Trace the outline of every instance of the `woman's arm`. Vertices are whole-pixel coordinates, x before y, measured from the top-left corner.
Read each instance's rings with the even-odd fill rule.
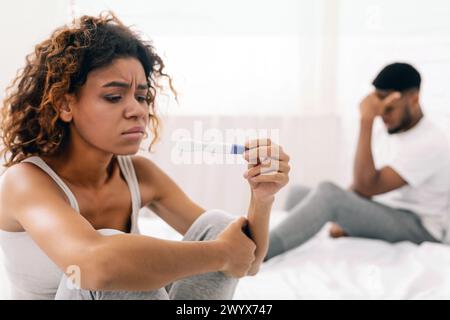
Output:
[[[289,157],[280,146],[276,145],[269,139],[259,139],[250,141],[246,143],[246,148],[250,149],[244,153],[244,158],[249,162],[248,169],[244,175],[251,187],[251,199],[248,214],[249,229],[252,240],[256,243],[255,260],[248,274],[252,276],[256,274],[267,253],[270,214],[275,195],[278,191],[288,183],[289,179],[288,175],[290,170],[289,161]],[[268,158],[265,162],[261,162],[264,158]]]
[[[269,228],[270,214],[273,202],[273,199],[266,202],[256,200],[252,192],[252,195],[248,212],[248,224],[251,238],[255,242],[256,246],[255,255],[255,260],[252,265],[247,275],[256,275],[262,262],[267,253],[268,247],[268,238]]]
[[[217,240],[198,242],[183,242],[162,240],[146,236],[125,234],[106,236],[100,235],[83,216],[74,211],[62,197],[56,185],[44,172],[30,164],[24,163],[10,168],[5,174],[1,188],[0,211],[14,213],[13,218],[20,223],[37,244],[61,270],[66,271],[71,266],[78,266],[81,272],[81,287],[85,289],[98,290],[153,290],[179,279],[207,272],[222,271],[231,276],[240,277],[247,272],[254,258],[254,244],[240,231],[245,221],[241,219],[232,224],[220,234]]]
[[[255,260],[248,274],[256,274],[267,252],[268,246],[268,232],[271,207],[277,192],[288,183],[289,163],[289,157],[280,146],[273,143],[269,139],[247,141],[244,157],[250,163],[244,176],[250,183],[252,195],[248,212],[248,224],[251,238],[256,243]],[[186,232],[198,216],[205,211],[191,200],[168,176],[151,161],[143,157],[134,157],[133,160],[142,192],[142,196],[144,203],[150,202],[148,206],[170,225],[182,234]],[[270,161],[261,164],[260,159],[267,157]],[[272,170],[270,174],[261,174]]]
[[[205,210],[190,199],[172,179],[150,160],[141,156],[133,156],[133,163],[139,183],[141,193],[142,205],[149,208],[182,235],[184,235],[193,223]]]

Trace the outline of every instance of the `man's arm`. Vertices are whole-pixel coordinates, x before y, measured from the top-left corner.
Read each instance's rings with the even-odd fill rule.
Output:
[[[361,102],[360,109],[361,116],[360,119],[360,129],[357,148],[354,162],[352,190],[363,196],[368,197],[388,192],[395,189],[399,188],[407,183],[395,170],[390,167],[384,167],[378,170],[375,168],[371,146],[373,125],[375,118],[383,112],[384,108],[400,97],[398,93],[393,93],[381,101],[373,92]]]

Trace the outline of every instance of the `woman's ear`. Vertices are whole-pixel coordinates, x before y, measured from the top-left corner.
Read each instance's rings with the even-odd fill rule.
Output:
[[[71,122],[73,118],[73,112],[72,114],[73,109],[73,105],[74,97],[71,95],[66,95],[64,100],[60,108],[60,114],[59,116],[62,121],[67,122]]]

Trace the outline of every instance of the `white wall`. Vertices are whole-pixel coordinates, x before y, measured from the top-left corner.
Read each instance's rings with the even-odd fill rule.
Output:
[[[325,0],[228,0],[192,0],[187,2],[182,0],[156,1],[139,0],[129,1],[104,1],[74,0],[74,8],[80,14],[96,14],[107,9],[113,10],[125,23],[134,25],[136,29],[153,40],[156,48],[164,57],[169,72],[174,78],[182,107],[177,108],[172,105],[167,111],[171,115],[202,114],[225,115],[248,114],[279,115],[281,110],[284,115],[307,114],[324,114],[332,106],[325,102],[332,98],[329,73],[329,68],[323,64],[323,52],[328,52],[329,46],[323,43],[322,34],[333,29],[332,17],[323,10],[330,7],[328,11],[334,13],[332,2]],[[317,91],[325,86],[329,89],[325,100]]]
[[[0,37],[1,41],[0,60],[0,98],[4,97],[5,88],[9,85],[15,76],[18,69],[23,68],[25,64],[25,56],[33,51],[34,46],[41,41],[46,39],[55,28],[67,22],[68,12],[68,0],[50,0],[40,1],[18,0],[12,1],[2,1],[0,4]]]
[[[188,194],[193,199],[206,208],[220,208],[234,212],[242,212],[247,209],[250,197],[248,183],[242,176],[248,166],[237,162],[218,164],[194,164],[194,155],[191,164],[176,164],[171,159],[176,143],[172,140],[173,132],[182,128],[194,133],[195,122],[201,122],[203,132],[211,128],[215,129],[224,134],[227,129],[267,129],[269,133],[271,129],[279,130],[279,142],[291,157],[292,161],[292,170],[290,174],[291,184],[301,183],[312,186],[323,180],[330,180],[340,184],[345,185],[349,183],[349,177],[343,169],[342,136],[342,128],[338,117],[331,115],[329,116],[294,116],[290,117],[276,116],[255,117],[251,116],[182,116],[176,117],[170,116],[163,119],[163,127],[162,140],[155,147],[153,153],[142,153],[154,161],[178,183]],[[275,208],[281,208],[286,197],[287,187],[277,197]]]
[[[450,32],[450,1],[444,0],[421,1],[417,0],[399,0],[395,1],[381,0],[367,0],[363,1],[339,0],[338,45],[336,71],[336,112],[341,118],[344,138],[343,151],[348,157],[345,163],[350,162],[353,155],[358,127],[358,116],[357,107],[361,99],[372,89],[370,83],[383,66],[394,61],[401,61],[408,62],[416,66],[422,75],[421,104],[425,114],[444,129],[450,137]]]
[[[180,106],[175,106],[172,100],[161,97],[160,104],[166,130],[161,143],[151,157],[173,177],[199,203],[208,207],[222,207],[233,211],[245,210],[248,191],[241,178],[243,168],[239,166],[204,166],[186,167],[173,165],[170,158],[170,134],[177,128],[190,126],[195,119],[202,119],[205,125],[219,129],[255,127],[277,128],[281,131],[280,142],[292,156],[292,182],[313,185],[324,179],[330,179],[344,186],[349,183],[358,121],[358,102],[371,89],[370,82],[383,65],[396,60],[408,61],[415,64],[423,76],[422,102],[426,113],[437,120],[445,128],[449,127],[450,118],[448,77],[450,73],[450,2],[446,0],[396,0],[288,0],[276,1],[166,0],[124,0],[48,0],[39,2],[21,0],[1,3],[0,18],[3,45],[0,62],[0,95],[24,60],[25,54],[56,27],[65,22],[70,14],[98,14],[101,10],[113,9],[121,19],[154,40],[156,48],[163,54],[180,93]],[[285,190],[280,196],[280,203],[285,194]]]

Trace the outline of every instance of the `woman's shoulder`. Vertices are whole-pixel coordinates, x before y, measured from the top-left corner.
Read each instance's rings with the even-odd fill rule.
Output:
[[[24,200],[24,196],[28,198],[33,195],[36,191],[57,194],[64,197],[60,189],[46,173],[36,166],[30,163],[23,162],[14,165],[5,170],[1,176],[0,181],[0,229],[9,229],[6,227],[17,226],[17,223],[14,218],[14,208],[17,203]]]
[[[130,156],[130,157],[137,177],[140,183],[142,181],[144,182],[149,179],[149,178],[153,172],[155,167],[155,164],[149,159],[143,156],[137,155]]]
[[[32,190],[31,186],[38,181],[41,182],[46,180],[45,173],[40,169],[36,166],[30,163],[26,162],[20,162],[22,163],[15,164],[5,170],[2,175],[0,181],[0,191],[3,197],[6,194],[12,196],[19,190]]]
[[[27,162],[22,162],[13,165],[5,170],[2,175],[1,178],[2,183],[11,184],[15,186],[26,186],[25,182],[32,183],[37,181],[42,182],[42,180],[52,181],[52,179],[41,169],[37,166],[31,163]]]

